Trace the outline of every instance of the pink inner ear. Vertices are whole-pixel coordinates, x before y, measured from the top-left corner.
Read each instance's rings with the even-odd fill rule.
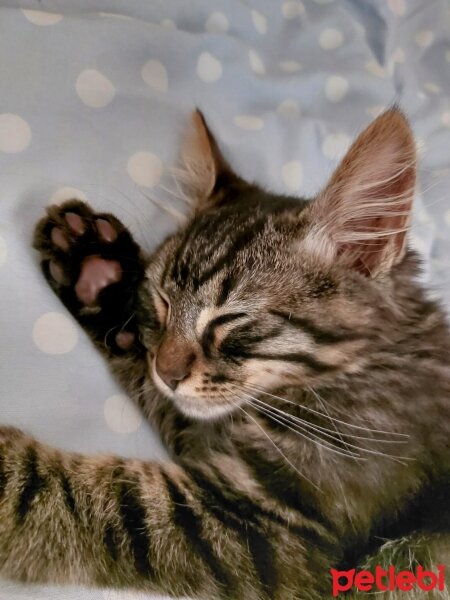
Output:
[[[336,252],[349,267],[373,278],[382,271],[386,272],[403,257],[414,194],[416,169],[414,140],[407,121],[400,111],[392,109],[379,117],[358,137],[333,175],[330,182],[312,208],[311,221],[319,224],[319,230],[328,234]]]

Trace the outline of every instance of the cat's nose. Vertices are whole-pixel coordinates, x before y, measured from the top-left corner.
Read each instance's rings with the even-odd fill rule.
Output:
[[[186,379],[190,374],[195,359],[195,355],[190,346],[185,341],[166,335],[157,352],[155,364],[156,371],[159,376],[170,389],[175,390],[180,382]]]

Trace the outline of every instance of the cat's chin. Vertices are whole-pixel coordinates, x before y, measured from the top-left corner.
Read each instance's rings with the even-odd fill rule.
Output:
[[[216,421],[231,413],[234,409],[234,405],[206,403],[200,399],[196,398],[182,397],[176,397],[172,399],[179,410],[186,416],[194,420],[209,421]]]

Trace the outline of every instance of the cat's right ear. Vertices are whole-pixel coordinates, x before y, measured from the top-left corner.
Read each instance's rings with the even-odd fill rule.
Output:
[[[191,124],[183,143],[181,155],[181,169],[176,171],[176,178],[182,186],[185,194],[192,203],[196,209],[202,209],[214,205],[220,197],[219,190],[223,182],[234,175],[220,151],[214,138],[211,133],[201,112],[197,109],[192,115]]]

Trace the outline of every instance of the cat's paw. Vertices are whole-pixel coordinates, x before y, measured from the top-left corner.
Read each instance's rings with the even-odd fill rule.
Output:
[[[89,331],[97,342],[102,342],[111,350],[131,350],[137,342],[137,328],[135,314],[138,286],[144,274],[144,265],[139,248],[126,228],[114,216],[104,213],[94,213],[88,205],[78,200],[71,200],[63,204],[48,206],[47,215],[37,225],[34,238],[34,246],[41,254],[43,272],[50,285],[71,312]]]

